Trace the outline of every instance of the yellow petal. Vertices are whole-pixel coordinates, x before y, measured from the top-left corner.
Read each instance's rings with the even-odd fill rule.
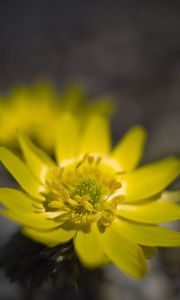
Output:
[[[120,232],[118,227],[111,226],[110,227],[106,229],[104,233],[100,233],[98,229],[96,229],[96,233],[101,243],[104,250],[107,255],[112,261],[116,265],[126,273],[131,276],[137,279],[141,278],[145,273],[147,270],[147,263],[146,265],[145,257],[143,251],[140,246],[139,246],[122,236],[121,231]]]
[[[145,141],[146,141],[146,132],[144,128],[137,126],[131,129],[126,133],[124,137],[115,148],[112,153],[112,158],[118,161],[123,170],[128,171],[130,171],[136,167],[141,159],[143,153]]]
[[[61,105],[62,109],[62,110],[71,111],[79,111],[83,105],[84,104],[85,104],[86,95],[84,87],[78,84],[71,84],[73,85],[69,85],[61,94],[59,104]]]
[[[94,115],[89,118],[84,134],[82,138],[80,150],[80,153],[94,153],[107,154],[109,151],[111,146],[110,135],[110,131],[108,122],[107,118],[106,118],[101,115]]]
[[[180,233],[166,228],[153,225],[137,224],[139,223],[130,222],[120,219],[116,219],[113,223],[113,227],[117,229],[125,237],[129,240],[133,242],[141,245],[150,246],[160,246],[165,247],[165,246],[169,247],[174,246],[180,246]]]
[[[42,199],[40,192],[43,191],[43,187],[41,183],[37,180],[36,179],[28,168],[23,161],[22,161],[15,155],[10,151],[7,149],[1,146],[0,151],[0,159],[3,164],[26,192],[27,192],[36,198],[41,199]]]
[[[34,175],[38,179],[43,182],[47,179],[47,174],[50,168],[54,167],[55,165],[53,162],[44,152],[34,145],[33,144],[27,137],[21,134],[19,134],[19,140],[24,156],[25,159],[30,169]]]
[[[30,198],[24,193],[18,190],[14,189],[4,188],[0,188],[0,203],[2,204],[7,208],[11,210],[29,212],[34,212],[33,202],[34,201]]]
[[[125,202],[133,202],[145,199],[160,192],[164,189],[179,175],[180,171],[180,163],[178,159],[171,157],[162,160],[158,162],[149,164],[149,165],[142,167],[136,170],[125,177],[126,183],[126,195]]]
[[[146,204],[134,205],[123,204],[118,207],[118,215],[129,219],[132,220],[145,223],[155,223],[155,224],[164,222],[173,221],[180,219],[180,205],[178,205],[172,202],[160,201],[154,201]]]
[[[26,228],[22,228],[22,233],[27,236],[36,241],[46,245],[46,246],[51,247],[57,246],[57,245],[65,243],[72,239],[75,234],[75,231],[73,230],[67,231],[61,228],[58,228],[52,231],[43,232],[33,229],[25,227]]]
[[[2,209],[0,211],[1,214],[6,216],[19,224],[25,226],[31,227],[38,230],[50,229],[58,227],[59,224],[53,220],[47,220],[44,214],[42,213],[29,213],[21,211],[10,210],[6,210]]]
[[[56,153],[57,161],[60,162],[67,159],[76,157],[77,155],[78,148],[79,142],[79,125],[77,120],[72,114],[68,113],[64,113],[61,117],[60,120],[60,124],[59,124],[57,140],[56,145]]]
[[[103,250],[95,233],[92,231],[88,233],[84,233],[80,230],[74,238],[74,241],[75,249],[80,260],[86,267],[93,268],[101,266],[108,263],[109,261]]]
[[[89,103],[88,109],[90,113],[95,114],[101,114],[108,117],[112,115],[116,110],[116,104],[114,100],[111,96],[108,95],[108,96],[103,95],[103,96],[98,97],[94,99],[93,100],[93,101]]]

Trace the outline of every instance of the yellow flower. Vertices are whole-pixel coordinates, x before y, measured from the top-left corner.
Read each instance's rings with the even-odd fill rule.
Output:
[[[54,147],[55,141],[59,130],[59,126],[62,114],[67,111],[73,112],[83,120],[86,121],[86,117],[92,113],[95,110],[101,111],[103,115],[113,108],[107,98],[106,105],[102,104],[102,99],[98,99],[98,101],[91,103],[87,103],[85,93],[82,87],[77,85],[71,85],[61,93],[56,91],[49,82],[39,82],[32,86],[18,86],[12,89],[8,95],[0,96],[0,145],[7,145],[14,149],[17,145],[16,137],[18,129],[36,142],[35,143],[50,152],[52,152]]]
[[[180,233],[158,225],[160,223],[180,219],[180,207],[176,202],[180,197],[178,192],[162,192],[178,176],[180,169],[180,163],[178,159],[171,157],[162,160],[136,169],[141,158],[146,138],[146,133],[144,129],[137,126],[128,131],[120,143],[112,151],[111,146],[109,124],[106,118],[98,114],[90,116],[85,127],[81,126],[81,122],[71,114],[64,114],[61,123],[56,150],[57,164],[21,134],[19,140],[24,157],[24,162],[6,148],[0,147],[0,160],[18,182],[23,190],[4,188],[0,188],[0,201],[7,209],[1,209],[1,213],[21,224],[23,233],[29,237],[50,247],[61,244],[73,239],[75,250],[82,264],[88,267],[93,268],[112,262],[129,275],[135,278],[141,278],[147,270],[147,259],[155,252],[157,246],[180,246]]]

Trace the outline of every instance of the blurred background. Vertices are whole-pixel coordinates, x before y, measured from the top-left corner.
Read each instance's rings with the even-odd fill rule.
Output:
[[[30,84],[40,79],[52,79],[59,90],[70,83],[79,82],[84,85],[90,98],[102,95],[112,95],[118,103],[118,111],[112,121],[114,144],[128,128],[137,123],[143,124],[149,130],[149,139],[145,155],[144,161],[156,160],[170,154],[180,155],[180,2],[164,0],[148,1],[139,0],[113,1],[54,0],[20,1],[0,0],[0,93],[10,89],[12,85],[24,83]],[[105,268],[107,282],[101,285],[101,299],[106,300],[176,300],[180,298],[180,251],[176,249],[164,249],[151,263],[151,270],[143,281],[137,282],[127,277],[114,267]],[[0,278],[0,300],[43,299],[73,299],[67,294],[59,295],[57,288],[52,295],[51,288],[46,286],[41,289],[27,295],[18,285],[10,283],[1,273]],[[12,223],[1,218],[0,223],[0,245],[4,245],[8,238],[17,227]],[[1,185],[9,184],[9,177],[1,166]]]

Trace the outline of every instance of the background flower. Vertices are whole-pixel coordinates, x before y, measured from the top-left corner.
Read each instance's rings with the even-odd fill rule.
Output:
[[[71,85],[69,86],[61,92],[56,89],[50,82],[46,81],[42,82],[38,82],[31,86],[22,85],[20,86],[16,86],[7,93],[1,94],[0,99],[0,145],[7,145],[13,148],[18,146],[16,137],[18,129],[19,130],[24,133],[35,141],[35,143],[39,145],[43,148],[52,153],[61,122],[61,118],[66,111],[71,112],[78,116],[84,122],[93,111],[98,111],[105,115],[110,115],[113,109],[113,105],[110,97],[104,97],[97,99],[91,103],[87,101],[87,96],[83,87],[77,84]]]

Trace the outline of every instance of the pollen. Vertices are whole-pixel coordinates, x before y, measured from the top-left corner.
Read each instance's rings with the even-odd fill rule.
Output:
[[[60,166],[59,169],[54,171],[54,179],[46,181],[47,191],[44,195],[45,197],[44,207],[45,211],[51,219],[53,215],[56,221],[62,223],[67,222],[72,224],[72,226],[83,226],[96,221],[104,227],[108,226],[112,221],[115,216],[115,210],[122,200],[122,193],[121,189],[122,185],[120,178],[117,171],[112,165],[103,160],[103,157],[86,154],[80,159],[76,161],[67,163],[63,163],[63,167]]]
[[[90,202],[93,203],[97,203],[97,202],[100,198],[102,192],[101,190],[101,186],[94,180],[90,178],[87,178],[83,179],[77,184],[74,192],[74,196],[78,195],[82,197],[82,196],[87,195],[90,197]]]

